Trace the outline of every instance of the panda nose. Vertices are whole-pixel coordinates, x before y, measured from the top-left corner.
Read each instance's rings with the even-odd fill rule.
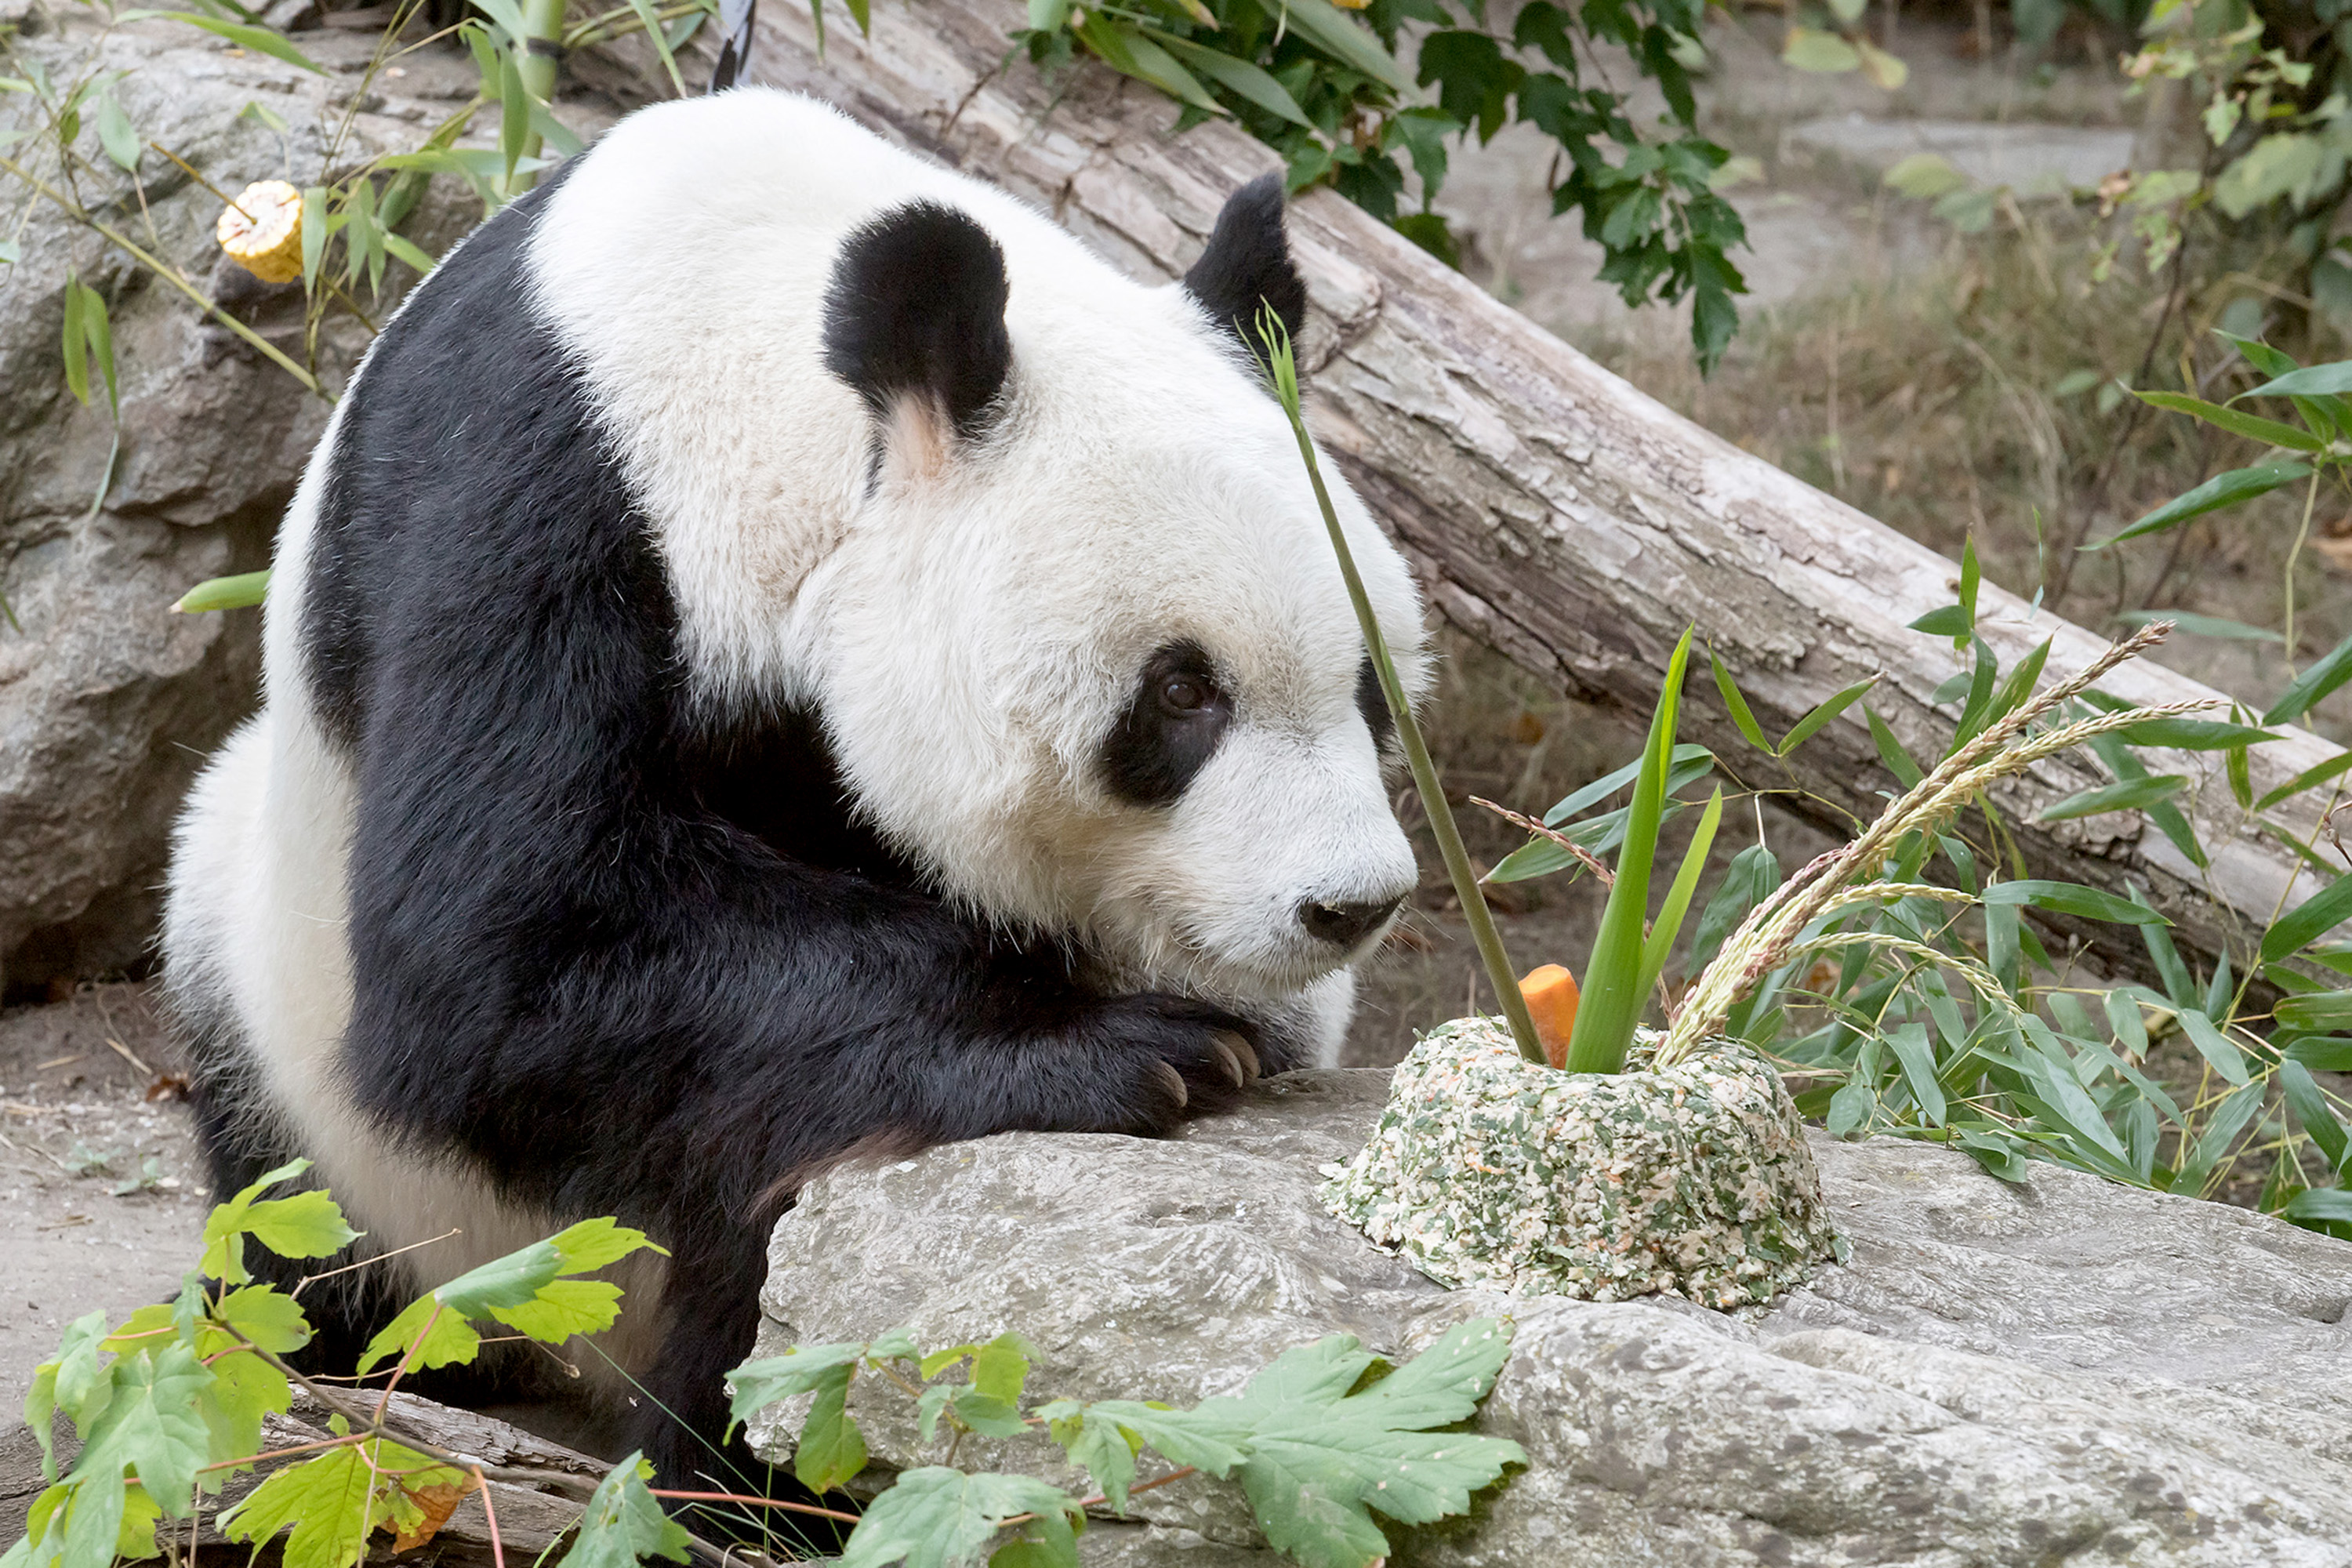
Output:
[[[1403,902],[1403,895],[1384,901],[1370,902],[1338,902],[1306,900],[1298,907],[1298,918],[1309,933],[1318,939],[1349,949],[1386,921]]]

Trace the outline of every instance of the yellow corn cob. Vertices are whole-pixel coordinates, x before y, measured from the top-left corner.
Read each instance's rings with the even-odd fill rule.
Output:
[[[248,185],[221,215],[216,226],[216,241],[230,258],[265,282],[280,283],[293,280],[302,274],[301,196],[297,189],[283,180],[267,180]]]

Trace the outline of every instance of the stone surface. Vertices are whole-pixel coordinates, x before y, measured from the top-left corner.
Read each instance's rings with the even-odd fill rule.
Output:
[[[205,315],[183,293],[42,200],[31,199],[20,262],[0,268],[0,584],[16,621],[0,620],[0,983],[14,991],[141,964],[154,929],[169,821],[202,758],[250,707],[258,668],[256,613],[175,616],[168,606],[202,579],[265,565],[277,521],[328,416],[329,405]],[[313,182],[331,158],[339,172],[377,153],[413,149],[474,91],[474,69],[461,51],[419,50],[361,93],[373,35],[329,29],[299,36],[323,75],[239,50],[185,26],[152,20],[100,31],[86,8],[4,0],[0,19],[21,30],[14,47],[59,80],[76,80],[92,68],[123,72],[118,90],[132,126],[231,192],[260,177]],[[144,200],[106,162],[87,112],[79,184],[110,223],[299,362],[305,357],[302,289],[264,285],[221,258],[211,238],[220,199],[152,151],[141,164]],[[70,272],[107,297],[121,383],[121,452],[103,500],[94,507],[114,432],[103,395],[80,407],[65,386],[59,351],[65,285]],[[436,180],[403,232],[435,254],[479,217],[480,206],[455,180]],[[330,390],[340,385],[369,334],[360,320],[335,310],[320,333],[316,369]],[[30,128],[37,108],[28,94],[0,94],[0,130]],[[563,117],[590,131],[612,120],[614,105],[568,103]],[[382,299],[360,302],[377,320],[413,277],[394,262]],[[7,153],[46,175],[55,162],[24,141]],[[285,136],[240,113],[249,102],[266,106],[289,127]],[[26,187],[0,172],[13,215]]]
[[[774,1233],[760,1353],[908,1327],[927,1345],[1021,1331],[1039,1347],[1032,1394],[1193,1400],[1234,1391],[1282,1350],[1342,1331],[1389,1355],[1408,1355],[1465,1316],[1501,1312],[1516,1320],[1516,1350],[1478,1425],[1527,1446],[1533,1463],[1462,1521],[1391,1534],[1397,1565],[1902,1564],[2352,1564],[2352,1247],[2218,1205],[2132,1191],[2047,1167],[2010,1187],[1958,1154],[1906,1142],[1813,1142],[1827,1200],[1852,1258],[1745,1321],[1665,1299],[1612,1304],[1442,1289],[1321,1211],[1316,1168],[1359,1148],[1384,1102],[1386,1074],[1332,1070],[1264,1084],[1238,1113],[1193,1124],[1178,1141],[1014,1134],[945,1148],[877,1170],[841,1170],[813,1184]],[[1234,1487],[1195,1478],[1135,1498],[1135,1521],[1088,1531],[1089,1563],[1215,1568],[1271,1563]],[[862,1379],[852,1396],[879,1464],[938,1462],[915,1438],[910,1401]],[[1021,1466],[1070,1480],[1043,1439],[965,1443],[963,1462]],[[789,1452],[789,1425],[772,1414],[752,1433],[772,1456]]]

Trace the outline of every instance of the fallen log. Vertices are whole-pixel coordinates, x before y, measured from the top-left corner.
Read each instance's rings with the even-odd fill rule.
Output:
[[[1931,697],[1962,666],[1947,642],[1907,629],[1907,622],[1955,598],[1954,563],[1666,409],[1327,189],[1299,199],[1290,226],[1317,317],[1304,344],[1315,432],[1412,559],[1438,613],[1564,691],[1646,715],[1681,629],[1694,622],[1736,677],[1768,732],[1777,733],[1847,684],[1877,676],[1868,701],[1916,758],[1941,754],[1958,713]],[[1177,135],[1171,101],[1088,61],[1045,80],[1007,39],[1021,13],[1010,0],[926,0],[875,7],[870,38],[836,25],[820,55],[807,6],[776,4],[761,10],[751,78],[823,98],[877,132],[1034,200],[1138,279],[1172,279],[1198,252],[1225,194],[1278,160],[1239,128],[1214,121]],[[2160,763],[2191,781],[2183,802],[2211,856],[2202,871],[2132,812],[2043,826],[2032,818],[2056,798],[2107,781],[2086,758],[2057,757],[1993,792],[2032,874],[2116,890],[2137,882],[2175,922],[2177,942],[2209,955],[2234,946],[2319,882],[2234,804],[2217,753],[2179,753]],[[1780,764],[1759,756],[1702,681],[1683,728],[1758,786],[1789,787],[1797,810],[1843,833],[1846,813],[1871,816],[1890,781],[1856,707]],[[2048,637],[2053,674],[2086,665],[2105,640],[1987,585],[1979,601],[1980,632],[2008,667]],[[2102,689],[2140,704],[2223,699],[2206,686],[2145,662],[2116,672]],[[2295,730],[2252,756],[2258,793],[2338,753],[2317,737]],[[2143,957],[2130,931],[2095,926],[2088,933],[2135,967]],[[2307,801],[2273,816],[2309,835],[2318,808]]]

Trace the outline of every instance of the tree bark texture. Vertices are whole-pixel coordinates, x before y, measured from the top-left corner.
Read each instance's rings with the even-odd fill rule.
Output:
[[[1564,691],[1647,715],[1675,639],[1692,623],[1736,676],[1767,732],[1776,735],[1833,691],[1874,674],[1867,700],[1915,758],[1932,759],[1948,743],[1959,705],[1930,699],[1964,665],[1947,641],[1906,629],[1908,621],[1955,598],[1955,563],[1666,409],[1328,190],[1316,189],[1293,205],[1290,233],[1317,316],[1302,346],[1313,430],[1409,555],[1437,613]],[[1013,0],[899,0],[875,6],[870,39],[835,16],[820,58],[806,5],[778,2],[761,9],[751,78],[823,98],[884,135],[1033,200],[1139,279],[1173,279],[1199,252],[1224,195],[1278,160],[1237,126],[1214,121],[1175,134],[1176,106],[1153,90],[1087,61],[1045,80],[1008,40],[1023,16]],[[2217,753],[2150,756],[2152,769],[2189,775],[2188,810],[2212,857],[2201,872],[2134,812],[2041,826],[2033,816],[2058,797],[2109,781],[2087,757],[2056,758],[1993,793],[2030,873],[2116,890],[2137,881],[2173,921],[2180,945],[2209,954],[2234,945],[2320,881],[2235,806]],[[1780,764],[1745,743],[1704,678],[1683,707],[1683,737],[1708,744],[1751,786],[1794,790],[1790,805],[1841,832],[1845,811],[1867,819],[1893,784],[1856,706]],[[1988,584],[1979,600],[1980,632],[2008,667],[2048,637],[2052,676],[2080,668],[2105,641]],[[2114,673],[2102,689],[2141,704],[2216,699],[2220,692],[2145,662]],[[2258,793],[2337,752],[2299,730],[2252,753]],[[2089,934],[2136,968],[2143,958],[2129,931],[2093,927]],[[2306,801],[2278,816],[2308,836],[2318,808]]]

